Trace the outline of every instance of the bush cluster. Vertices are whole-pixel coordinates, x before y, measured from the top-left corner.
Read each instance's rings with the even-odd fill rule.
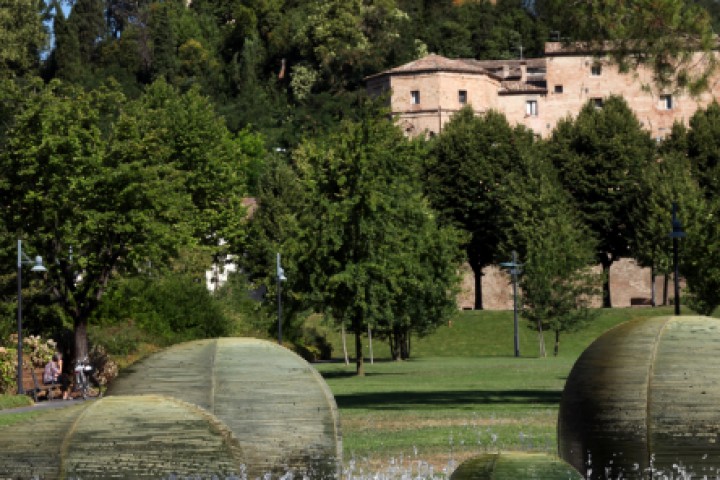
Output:
[[[8,347],[0,347],[0,393],[7,394],[17,393],[17,334],[14,333],[10,335],[5,343]],[[45,339],[40,336],[29,335],[23,338],[23,358],[34,367],[39,368],[43,367],[49,362],[56,351],[57,345],[55,341],[51,339]]]

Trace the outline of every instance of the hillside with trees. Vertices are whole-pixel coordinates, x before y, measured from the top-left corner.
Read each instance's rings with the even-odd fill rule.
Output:
[[[540,140],[494,111],[479,117],[462,111],[436,139],[406,139],[377,100],[366,98],[365,77],[435,52],[450,58],[506,59],[542,57],[545,41],[582,41],[591,47],[610,42],[617,46],[614,60],[627,69],[641,62],[653,66],[659,84],[692,91],[707,88],[706,77],[688,77],[689,48],[710,52],[715,45],[711,27],[720,21],[720,8],[716,1],[642,0],[621,3],[506,0],[169,0],[9,0],[0,9],[0,218],[0,312],[12,319],[16,308],[16,241],[23,238],[28,252],[45,257],[48,274],[24,278],[25,330],[55,337],[76,356],[85,356],[89,340],[120,350],[137,347],[137,335],[153,335],[158,344],[222,334],[272,335],[276,334],[276,253],[282,252],[287,278],[281,297],[288,342],[306,353],[322,349],[322,334],[306,327],[306,318],[324,313],[326,326],[355,334],[358,373],[362,373],[362,336],[369,332],[389,339],[395,360],[411,356],[411,335],[425,335],[452,316],[458,265],[468,261],[476,273],[517,250],[525,260],[525,313],[533,329],[551,329],[557,337],[588,319],[586,305],[572,299],[594,293],[603,280],[587,270],[595,261],[607,268],[619,256],[631,256],[661,275],[669,269],[668,241],[658,239],[670,225],[670,197],[677,201],[689,234],[682,267],[694,308],[709,314],[719,305],[720,272],[714,267],[720,239],[713,219],[720,207],[715,195],[720,152],[717,104],[701,111],[660,146],[651,140],[621,98],[610,99],[600,112],[589,104],[578,116],[560,123],[548,140]],[[222,264],[229,254],[243,269],[221,288],[203,289],[209,264]],[[0,339],[6,339],[15,328],[7,321],[0,329]],[[258,209],[247,210],[246,197],[256,197]],[[606,307],[612,295],[605,287]]]

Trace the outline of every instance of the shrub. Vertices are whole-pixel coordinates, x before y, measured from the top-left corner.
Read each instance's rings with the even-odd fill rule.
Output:
[[[23,337],[23,358],[34,367],[39,368],[44,367],[51,359],[56,350],[56,342],[51,339],[43,339],[42,337],[30,335]],[[17,348],[9,347],[0,347],[0,393],[15,393],[17,390]],[[16,346],[18,337],[16,333],[12,333],[5,344]]]

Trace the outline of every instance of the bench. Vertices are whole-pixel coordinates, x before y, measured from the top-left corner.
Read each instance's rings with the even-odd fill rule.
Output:
[[[61,383],[44,384],[42,380],[44,369],[42,368],[35,368],[26,364],[23,369],[23,377],[22,382],[25,393],[33,397],[33,400],[37,402],[41,396],[45,396],[46,399],[51,400],[54,398],[54,391],[59,392],[59,396],[62,397],[61,387]]]

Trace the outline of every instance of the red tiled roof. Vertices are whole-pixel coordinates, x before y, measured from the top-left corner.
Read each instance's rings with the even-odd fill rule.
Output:
[[[381,76],[396,74],[443,71],[465,73],[471,73],[482,74],[494,77],[495,76],[482,67],[475,64],[473,60],[461,59],[451,59],[435,54],[431,54],[422,58],[380,73],[366,77],[366,80]]]

